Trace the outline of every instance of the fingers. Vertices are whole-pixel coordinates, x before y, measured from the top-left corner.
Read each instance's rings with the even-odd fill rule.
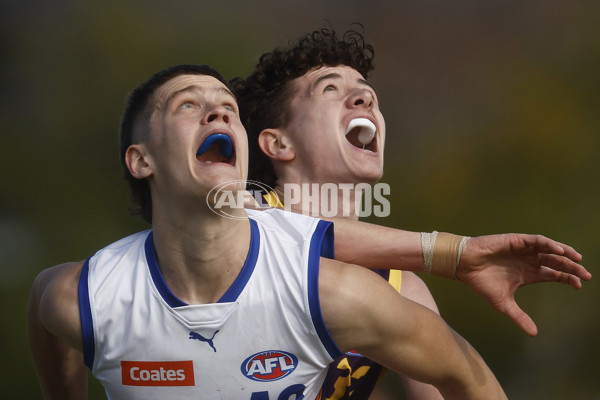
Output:
[[[549,268],[545,266],[541,266],[535,274],[528,274],[528,276],[523,278],[522,283],[518,286],[523,286],[531,284],[546,282],[555,282],[565,284],[570,286],[576,289],[580,289],[582,286],[581,279],[578,277],[572,274],[555,270],[556,269]]]
[[[575,249],[567,245],[553,240],[541,235],[521,235],[525,246],[539,253],[540,265],[544,265],[556,270],[568,273],[586,281],[591,279],[592,274],[581,265],[577,263],[582,260],[582,255],[578,253]],[[569,283],[573,286],[574,281],[570,278]]]
[[[582,286],[581,280],[577,276],[567,273],[554,270],[546,267],[542,267],[540,273],[541,282],[555,282],[569,285],[575,289],[580,289]]]
[[[553,270],[562,272],[573,276],[574,277],[578,278],[579,284],[580,285],[579,278],[587,281],[591,279],[591,273],[588,271],[581,265],[565,257],[551,254],[540,254],[538,260],[540,264],[549,268]],[[566,278],[560,278],[564,280]]]
[[[558,277],[557,282],[567,284],[574,288],[575,289],[580,289],[582,286],[581,280],[579,278],[569,274],[564,273],[560,273],[561,276]]]
[[[536,336],[538,332],[538,328],[529,315],[522,310],[513,299],[506,301],[504,306],[504,310],[499,311],[508,316],[513,322],[530,336]]]
[[[539,252],[552,254],[561,255],[573,261],[578,262],[582,260],[582,255],[576,251],[573,247],[548,238],[542,235],[522,235],[522,238],[526,246],[530,247]]]

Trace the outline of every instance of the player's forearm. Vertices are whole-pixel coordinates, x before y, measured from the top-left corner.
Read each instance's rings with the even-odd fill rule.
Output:
[[[457,399],[464,400],[468,399],[505,400],[506,396],[495,376],[478,352],[462,337],[449,326],[438,316],[428,312],[420,321],[419,328],[413,332],[413,337],[421,350],[427,355],[423,360],[429,360],[421,364],[426,374],[430,374],[431,381],[440,391],[445,399]]]
[[[482,358],[472,346],[456,333],[453,333],[456,342],[462,351],[456,361],[451,367],[455,375],[439,383],[437,387],[443,395],[445,399],[471,399],[504,400],[507,398],[502,388],[493,373]]]
[[[381,363],[396,372],[433,385],[438,389],[445,399],[457,399],[466,400],[471,399],[504,400],[506,396],[493,373],[475,349],[463,338],[451,329],[446,322],[437,315],[419,304],[404,299],[390,300],[390,304],[397,303],[392,309],[399,310],[395,320],[386,324],[397,324],[394,329],[386,330],[388,336],[384,336],[384,341],[391,344],[382,353],[374,354]],[[368,351],[363,351],[363,354],[370,355]],[[386,315],[394,315],[391,311]]]
[[[421,271],[424,263],[420,237],[420,233],[401,230],[373,224],[340,218],[333,218],[335,238],[335,255],[338,260],[371,268],[386,268],[416,271]]]

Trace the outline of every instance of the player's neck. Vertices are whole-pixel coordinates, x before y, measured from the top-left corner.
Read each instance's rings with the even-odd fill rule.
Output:
[[[248,218],[228,218],[212,213],[202,213],[204,214],[188,215],[186,219],[172,219],[159,215],[153,217],[154,243],[158,265],[168,286],[177,297],[188,304],[215,303],[232,284],[245,262],[250,242],[250,224]]]

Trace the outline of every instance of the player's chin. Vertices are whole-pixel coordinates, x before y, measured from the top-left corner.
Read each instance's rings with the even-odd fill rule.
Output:
[[[378,166],[374,166],[370,167],[370,169],[368,165],[363,164],[355,171],[355,175],[361,183],[374,184],[378,182],[382,178],[383,174],[383,168]]]

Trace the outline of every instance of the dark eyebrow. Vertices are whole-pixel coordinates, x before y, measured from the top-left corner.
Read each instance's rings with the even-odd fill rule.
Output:
[[[330,79],[342,79],[342,76],[338,73],[333,72],[328,74],[327,74],[316,79],[312,86],[314,88],[318,86],[322,81]],[[368,87],[374,91],[375,90],[373,86],[367,81],[364,79],[361,78],[357,79],[357,83],[364,85]]]
[[[374,91],[375,91],[375,89],[369,82],[364,79],[357,79],[358,83],[362,84],[369,87],[370,88]]]
[[[322,81],[330,79],[340,79],[343,77],[338,73],[333,72],[328,74],[327,74],[320,77],[315,80],[312,86],[313,89],[319,85]]]
[[[196,91],[205,92],[207,88],[196,85],[191,85],[179,90],[174,92],[167,98],[165,103],[167,107],[173,100],[175,98],[181,94]],[[219,94],[223,94],[232,97],[233,100],[237,102],[236,98],[231,91],[224,87],[218,87],[217,90]]]

